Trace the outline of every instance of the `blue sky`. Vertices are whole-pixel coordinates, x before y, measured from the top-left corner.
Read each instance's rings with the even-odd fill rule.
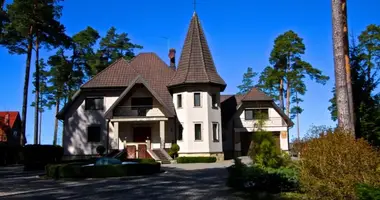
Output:
[[[307,1],[303,0],[275,0],[271,1],[253,0],[240,0],[236,1],[218,0],[198,0],[197,11],[206,35],[218,71],[228,85],[225,93],[232,94],[237,92],[237,87],[241,82],[243,74],[249,66],[257,72],[261,72],[263,68],[269,64],[268,59],[275,38],[286,31],[293,30],[303,38],[306,46],[306,54],[303,58],[332,78],[325,86],[307,81],[307,92],[301,105],[305,109],[300,118],[300,131],[302,136],[312,125],[334,125],[330,118],[330,112],[326,109],[329,105],[328,101],[332,96],[331,90],[334,84],[334,73],[333,68],[331,10],[330,0]],[[82,0],[78,1],[66,0],[63,4],[64,8],[61,20],[66,27],[67,34],[72,35],[90,26],[98,30],[102,36],[111,26],[115,26],[118,31],[128,33],[133,42],[144,46],[143,52],[154,52],[168,62],[167,40],[162,37],[170,38],[170,47],[176,48],[178,58],[193,11],[193,0],[134,0],[130,1],[120,0],[104,1]],[[25,60],[25,56],[9,55],[6,49],[0,46],[0,58],[1,62],[0,73],[0,90],[2,94],[0,100],[0,110],[15,110],[21,113]],[[357,35],[370,23],[380,24],[379,0],[350,0],[348,4],[349,31]],[[43,114],[42,143],[52,143],[54,120],[53,111],[48,111]],[[29,106],[27,118],[27,138],[29,142],[33,142],[33,123],[34,109]],[[40,55],[45,58],[54,53],[44,50]],[[33,101],[32,87],[30,87],[29,104]],[[295,136],[296,131],[294,127],[291,131],[291,136]]]

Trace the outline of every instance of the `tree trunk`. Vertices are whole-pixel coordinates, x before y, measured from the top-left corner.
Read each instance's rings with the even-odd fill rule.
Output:
[[[297,137],[298,141],[300,141],[300,137],[299,122],[299,113],[298,110],[296,115],[297,121]],[[297,92],[295,93],[297,101],[296,100],[296,105],[298,108],[299,104]]]
[[[356,135],[355,134],[355,116],[353,98],[352,83],[351,78],[352,80],[350,63],[349,56],[349,42],[348,31],[347,12],[347,0],[343,0],[342,7],[343,18],[344,36],[344,43],[345,59],[345,63],[347,83],[347,90],[348,96],[349,106],[351,121],[351,126],[352,134]]]
[[[39,138],[38,140],[39,133],[38,129],[39,125],[38,120],[39,122],[39,116],[38,118],[39,112],[39,101],[40,97],[39,92],[40,88],[39,87],[39,77],[40,79],[39,70],[39,39],[37,34],[35,43],[36,53],[36,58],[35,63],[36,69],[35,73],[36,77],[35,84],[35,107],[34,126],[34,144],[38,144]]]
[[[27,53],[26,65],[25,70],[24,86],[23,91],[23,95],[22,114],[21,133],[20,136],[20,145],[24,145],[24,139],[26,135],[26,121],[28,101],[28,94],[29,78],[31,61],[33,44],[33,39],[32,34],[33,30],[33,26],[31,26],[29,31]]]
[[[53,145],[57,145],[57,141],[58,125],[58,119],[55,117],[54,133],[53,140]],[[56,101],[56,105],[55,116],[59,113],[59,98],[57,98]]]
[[[282,76],[280,80],[279,95],[280,107],[284,112],[284,98],[283,98],[284,96],[283,91],[284,93],[283,85],[283,81]]]
[[[291,85],[289,80],[287,80],[287,84],[286,95],[286,115],[289,116],[290,112],[290,96],[291,94],[290,89],[291,91],[290,85]]]
[[[43,113],[41,109],[39,116],[39,137],[38,135],[39,140],[39,144],[41,144],[41,138],[42,132],[41,134],[42,130],[41,131],[42,123],[42,113]]]
[[[346,63],[348,59],[345,53],[345,40],[344,23],[344,19],[342,10],[342,6],[345,2],[345,0],[332,0],[332,16],[333,30],[334,64],[336,93],[338,118],[338,126],[343,129],[349,131],[354,131],[353,126],[350,110],[350,106],[348,89],[347,84],[347,76]]]

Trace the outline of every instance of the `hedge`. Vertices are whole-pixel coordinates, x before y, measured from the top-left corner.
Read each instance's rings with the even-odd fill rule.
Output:
[[[154,162],[156,163],[143,163],[120,165],[110,165],[88,166],[84,166],[81,164],[62,164],[50,165],[46,166],[46,174],[48,177],[57,179],[62,178],[95,178],[116,177],[129,176],[142,175],[146,175],[150,174],[159,173],[161,167],[160,163]]]
[[[63,148],[59,146],[49,145],[27,145],[23,148],[24,162],[24,170],[43,170],[47,164],[56,163],[57,163],[61,162],[63,155]]]
[[[4,165],[20,163],[22,160],[22,146],[18,145],[11,145],[4,143],[0,143],[0,166]]]
[[[217,161],[216,157],[178,157],[177,159],[177,163],[213,163]]]

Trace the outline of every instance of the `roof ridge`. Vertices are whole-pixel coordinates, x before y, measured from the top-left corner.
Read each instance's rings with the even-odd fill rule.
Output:
[[[88,81],[81,86],[82,87],[83,87],[94,80],[94,79],[107,71],[114,66],[115,66],[115,64],[121,61],[127,61],[122,57],[120,58],[119,58],[116,60],[111,64],[107,67],[98,73]],[[126,62],[127,65],[130,65],[128,64],[130,63]]]
[[[190,37],[191,41],[190,43],[191,47],[189,51],[189,55],[190,55],[188,59],[189,61],[189,65],[191,62],[190,63],[191,59],[192,47],[194,32],[192,29],[191,32],[192,30],[191,35]],[[186,74],[184,78],[184,82],[187,80],[189,72],[189,68],[186,68]],[[189,29],[190,31],[191,27],[191,23],[193,22],[190,22]],[[195,15],[193,15],[193,17],[197,15],[196,14],[194,11]],[[185,44],[186,42],[186,37],[185,39]],[[182,55],[182,52],[181,53]],[[177,70],[178,72],[178,69]]]

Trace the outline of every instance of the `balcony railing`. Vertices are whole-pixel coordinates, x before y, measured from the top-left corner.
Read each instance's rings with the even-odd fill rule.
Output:
[[[147,116],[147,113],[154,108],[151,106],[117,106],[114,111],[114,115],[115,117],[130,116]]]

